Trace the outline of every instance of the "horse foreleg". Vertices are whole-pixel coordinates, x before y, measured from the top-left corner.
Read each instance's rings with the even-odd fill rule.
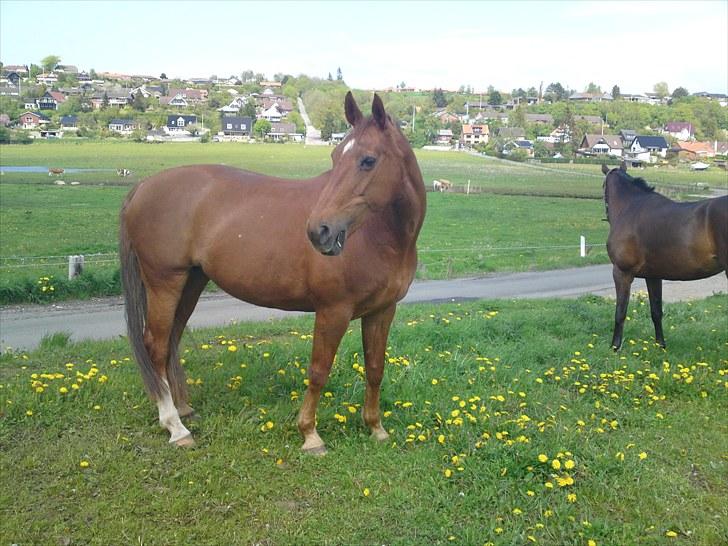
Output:
[[[622,343],[623,328],[630,297],[630,290],[634,277],[631,273],[624,272],[614,265],[613,270],[613,277],[615,285],[616,297],[616,305],[614,331],[612,342],[612,348],[616,351],[621,347]]]
[[[335,354],[351,319],[351,312],[347,309],[317,310],[315,321],[312,357],[308,372],[308,378],[309,382],[298,417],[298,426],[304,440],[302,451],[312,454],[321,455],[326,454],[326,448],[316,429],[316,412],[321,392],[328,379]]]
[[[382,310],[362,318],[362,333],[367,383],[365,394],[365,402],[363,410],[363,418],[366,425],[370,428],[373,438],[380,441],[388,440],[389,435],[381,424],[380,409],[380,388],[383,375],[385,351],[390,327],[395,313],[396,305],[392,305]]]
[[[662,309],[662,279],[645,279],[648,291],[651,311],[651,317],[654,325],[656,341],[661,347],[665,348],[666,344],[664,338],[662,326],[662,318],[663,314]]]

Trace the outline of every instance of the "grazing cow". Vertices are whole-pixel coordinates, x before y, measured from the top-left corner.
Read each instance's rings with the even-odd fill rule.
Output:
[[[433,191],[445,192],[451,188],[452,184],[449,180],[443,179],[435,179],[433,182]]]
[[[63,174],[64,174],[65,170],[62,168],[49,168],[48,171],[48,175],[51,176],[59,176]]]
[[[132,172],[128,169],[124,168],[117,168],[117,175],[120,177],[126,177],[130,175],[131,173]]]

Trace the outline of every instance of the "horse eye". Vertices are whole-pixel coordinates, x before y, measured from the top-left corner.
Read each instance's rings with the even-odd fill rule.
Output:
[[[376,158],[371,156],[364,156],[360,161],[359,166],[360,170],[364,170],[367,171],[372,170],[376,163]]]

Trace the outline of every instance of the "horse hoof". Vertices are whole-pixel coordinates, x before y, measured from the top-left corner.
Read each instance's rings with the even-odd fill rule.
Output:
[[[324,444],[319,446],[307,448],[302,448],[303,452],[308,455],[319,456],[323,456],[327,454],[327,450]]]
[[[195,444],[194,440],[191,434],[189,434],[173,442],[177,447],[189,448],[194,446]]]
[[[387,441],[389,438],[389,434],[382,428],[377,428],[379,429],[372,430],[371,437],[373,439],[376,441],[381,442]]]

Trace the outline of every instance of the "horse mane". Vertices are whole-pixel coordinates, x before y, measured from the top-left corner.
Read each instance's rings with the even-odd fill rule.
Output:
[[[655,186],[650,186],[644,178],[638,177],[633,177],[628,174],[620,169],[617,169],[619,175],[628,182],[632,184],[636,188],[640,190],[645,193],[653,193],[655,189]]]

